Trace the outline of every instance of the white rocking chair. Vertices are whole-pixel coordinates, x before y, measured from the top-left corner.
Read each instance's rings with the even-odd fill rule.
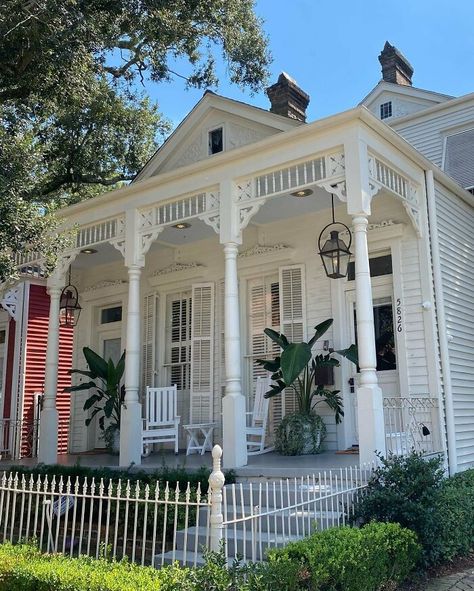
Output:
[[[269,390],[271,381],[269,378],[263,378],[259,377],[257,380],[253,412],[245,413],[251,417],[250,425],[246,427],[246,433],[247,451],[248,455],[257,455],[273,451],[274,447],[269,447],[265,448],[265,440],[267,425],[269,406],[269,399],[263,396]]]
[[[144,424],[142,435],[143,455],[149,456],[152,444],[170,442],[174,442],[174,452],[178,455],[178,429],[181,417],[177,415],[177,385],[172,385],[174,386],[161,388],[147,387],[146,394],[146,404]]]

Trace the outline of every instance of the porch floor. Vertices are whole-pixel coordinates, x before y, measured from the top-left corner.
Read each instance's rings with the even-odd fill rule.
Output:
[[[359,465],[359,456],[350,454],[337,454],[329,450],[316,455],[296,456],[283,456],[274,452],[249,457],[247,466],[236,469],[237,476],[241,479],[262,477],[267,478],[280,478],[304,476],[323,470],[336,469]],[[180,466],[192,471],[204,466],[211,468],[212,458],[210,452],[204,455],[194,454],[186,456],[183,452],[176,456],[171,452],[166,451],[152,454],[142,460],[142,465],[136,468],[148,471],[153,471],[165,466],[170,468]],[[72,466],[76,464],[87,467],[97,467],[118,468],[119,459],[117,455],[98,452],[90,453],[80,454],[70,454],[60,455],[58,463],[67,466]],[[38,461],[34,458],[26,458],[16,461],[0,460],[0,470],[11,465],[17,465],[34,466]]]

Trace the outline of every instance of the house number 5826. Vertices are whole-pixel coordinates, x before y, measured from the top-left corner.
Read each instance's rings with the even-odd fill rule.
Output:
[[[403,329],[402,326],[402,316],[401,303],[401,299],[397,297],[396,304],[396,328],[397,332],[401,333]]]

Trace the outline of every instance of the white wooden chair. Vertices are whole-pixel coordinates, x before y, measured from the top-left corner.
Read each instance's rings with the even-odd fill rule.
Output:
[[[177,415],[177,385],[161,388],[147,387],[146,394],[146,404],[144,426],[142,434],[143,455],[149,455],[152,445],[157,443],[174,442],[174,448],[175,454],[178,454],[178,429],[181,417]]]
[[[250,417],[250,425],[246,427],[246,433],[247,451],[248,455],[256,455],[266,453],[273,450],[273,446],[265,448],[265,439],[267,426],[269,407],[269,399],[263,396],[269,390],[271,381],[270,378],[263,378],[259,377],[257,380],[253,412],[246,413]]]

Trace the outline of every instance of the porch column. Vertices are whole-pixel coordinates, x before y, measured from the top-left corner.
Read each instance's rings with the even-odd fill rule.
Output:
[[[378,385],[376,370],[377,363],[376,356],[372,293],[367,238],[367,232],[368,218],[363,215],[353,216],[353,226],[355,257],[355,273],[358,355],[360,372],[359,385],[357,389],[360,463],[374,462],[376,451],[385,455],[385,435],[382,391]]]
[[[140,366],[140,285],[141,267],[135,264],[128,267],[129,284],[127,317],[126,338],[125,381],[125,400],[121,413],[120,447],[119,465],[127,468],[130,464],[141,465],[142,447],[141,443],[142,421],[141,404],[139,398]]]
[[[48,279],[47,289],[50,299],[46,356],[44,392],[40,421],[39,445],[38,454],[38,462],[46,464],[56,464],[58,449],[58,413],[56,405],[58,374],[59,340],[59,308],[62,283],[59,279]]]
[[[241,467],[247,464],[246,429],[246,409],[245,398],[242,394],[241,371],[240,323],[239,314],[239,300],[237,262],[238,246],[236,242],[228,242],[224,244],[225,266],[224,338],[225,346],[225,395],[223,399],[223,437],[224,467],[229,468]]]

